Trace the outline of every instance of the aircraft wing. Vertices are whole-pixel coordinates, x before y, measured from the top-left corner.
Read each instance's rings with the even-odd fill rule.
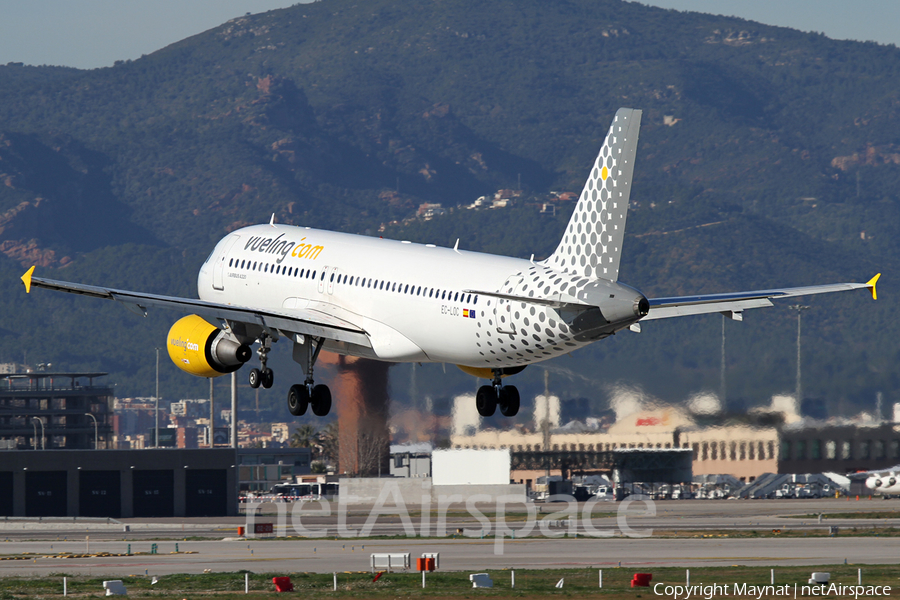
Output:
[[[872,293],[873,299],[877,299],[876,284],[880,276],[880,272],[867,283],[845,283],[789,288],[784,288],[733,293],[649,299],[650,307],[649,313],[642,321],[720,312],[736,320],[741,320],[742,310],[772,306],[771,300],[776,299],[853,290],[858,289],[869,289]]]
[[[194,299],[144,293],[33,277],[33,266],[22,278],[28,292],[35,287],[118,301],[134,312],[145,315],[147,307],[159,307],[189,312],[214,321],[232,321],[256,325],[268,331],[278,330],[287,334],[298,334],[319,337],[371,347],[367,333],[361,328],[347,321],[318,311],[307,309],[291,309],[290,313],[221,304]]]

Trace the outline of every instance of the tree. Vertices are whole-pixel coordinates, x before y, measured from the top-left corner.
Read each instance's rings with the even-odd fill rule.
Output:
[[[339,452],[338,421],[332,421],[319,433],[318,440],[322,450],[323,457],[329,462],[333,464],[338,460]]]
[[[297,428],[290,439],[289,446],[295,448],[310,448],[315,456],[317,450],[318,440],[320,434],[316,427],[310,424],[304,424]]]

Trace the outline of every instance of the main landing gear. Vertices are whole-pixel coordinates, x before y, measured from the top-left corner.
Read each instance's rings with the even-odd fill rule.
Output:
[[[313,414],[322,417],[329,414],[332,404],[331,392],[325,384],[314,385],[313,368],[324,342],[324,338],[307,338],[301,343],[295,341],[294,359],[305,367],[306,378],[303,384],[292,385],[288,394],[288,407],[291,414],[295,416],[300,416],[306,413],[308,407],[311,407]]]
[[[511,417],[517,415],[520,405],[520,396],[516,386],[503,386],[501,380],[502,370],[495,369],[492,384],[481,386],[478,390],[476,396],[476,407],[480,416],[489,417],[493,415],[498,407],[503,416]]]

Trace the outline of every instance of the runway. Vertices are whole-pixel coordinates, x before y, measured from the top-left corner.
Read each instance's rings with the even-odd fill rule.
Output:
[[[130,519],[119,521],[28,520],[16,519],[0,520],[0,557],[32,553],[27,560],[0,560],[0,575],[57,573],[103,575],[197,573],[205,571],[308,572],[369,571],[371,553],[411,553],[412,560],[426,552],[441,553],[441,570],[469,571],[502,568],[628,567],[761,565],[772,566],[849,564],[896,564],[900,559],[900,537],[853,537],[853,530],[872,532],[872,528],[900,527],[900,519],[834,518],[829,514],[877,512],[889,513],[900,510],[900,500],[843,501],[832,500],[684,501],[595,504],[587,520],[583,505],[568,507],[561,502],[533,508],[543,510],[530,523],[523,507],[508,510],[504,535],[496,538],[496,507],[482,506],[481,521],[461,507],[452,507],[442,525],[437,512],[371,515],[369,507],[334,507],[328,517],[317,513],[322,504],[268,506],[273,513],[247,518],[177,519]],[[674,531],[695,533],[749,530],[770,533],[773,528],[793,532],[794,537],[738,538],[665,537]],[[325,537],[300,539],[237,539],[237,527],[272,522],[278,535],[316,534]],[[152,543],[158,543],[158,555],[58,558],[60,553],[82,554],[93,553],[118,554],[148,552]],[[358,537],[368,529],[373,536],[398,536],[388,540]],[[820,535],[836,525],[841,532],[833,538]],[[578,518],[567,521],[566,508],[573,508]],[[483,539],[478,539],[489,521],[492,529]],[[440,523],[447,531],[434,538]],[[457,528],[476,538],[458,536]]]
[[[851,564],[896,564],[900,558],[900,538],[845,538],[729,540],[725,539],[583,539],[549,539],[505,540],[499,549],[494,540],[434,540],[408,539],[353,542],[349,540],[259,541],[215,541],[179,542],[179,549],[197,554],[167,554],[174,551],[175,542],[158,542],[161,554],[124,557],[75,558],[69,559],[36,557],[30,560],[0,561],[0,576],[61,574],[100,575],[162,575],[176,573],[200,573],[207,569],[218,572],[249,570],[255,572],[318,572],[369,571],[371,553],[410,553],[413,561],[424,552],[439,552],[442,571],[479,571],[487,569],[596,568],[614,567],[645,568],[656,566],[675,566],[686,567],[743,565],[784,566],[843,564],[845,559]],[[49,557],[49,542],[10,542],[0,546],[4,552],[30,552]],[[91,552],[126,552],[126,543],[119,542],[91,543]],[[53,543],[53,552],[85,552],[85,542]],[[150,542],[132,543],[132,551],[149,551]]]

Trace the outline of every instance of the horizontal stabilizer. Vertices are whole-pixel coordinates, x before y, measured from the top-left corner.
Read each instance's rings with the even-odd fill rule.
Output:
[[[776,299],[862,289],[870,289],[875,299],[875,285],[880,273],[866,283],[845,283],[789,288],[784,288],[732,293],[650,299],[650,312],[642,321],[721,312],[739,313],[743,310],[773,306],[771,300]]]
[[[553,299],[531,297],[475,290],[462,290],[466,294],[474,294],[482,296],[492,297],[514,302],[519,302],[538,305],[556,309],[570,307],[585,308],[591,306],[590,304],[571,302]]]

